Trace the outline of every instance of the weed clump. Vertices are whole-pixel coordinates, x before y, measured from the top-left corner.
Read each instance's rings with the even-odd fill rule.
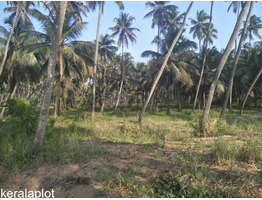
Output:
[[[248,140],[247,141],[243,146],[239,156],[241,160],[246,161],[250,163],[253,163],[258,160],[262,158],[262,142],[256,138],[252,138]]]
[[[237,159],[239,154],[239,150],[238,145],[236,142],[228,141],[229,140],[218,139],[214,146],[214,153],[213,153],[215,161],[216,162],[220,165],[220,164],[229,163],[234,163]]]
[[[223,195],[216,194],[218,193],[212,191],[208,188],[203,186],[193,187],[191,186],[193,185],[188,185],[184,182],[180,182],[175,178],[169,175],[164,175],[166,176],[161,177],[158,179],[156,181],[153,185],[153,187],[154,197],[159,198],[212,198],[220,197]]]

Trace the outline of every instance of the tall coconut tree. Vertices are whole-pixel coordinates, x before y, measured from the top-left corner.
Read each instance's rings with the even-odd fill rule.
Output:
[[[116,47],[112,45],[116,42],[107,34],[106,35],[102,35],[100,36],[99,49],[99,53],[102,59],[103,71],[103,91],[102,100],[102,104],[100,112],[103,113],[104,109],[106,92],[107,84],[106,78],[107,70],[107,61],[109,60],[113,60],[113,57],[116,51],[117,51],[117,47]]]
[[[215,90],[218,83],[219,78],[222,71],[229,55],[232,47],[240,29],[243,21],[243,19],[247,10],[250,5],[250,2],[247,1],[242,9],[234,29],[229,41],[224,52],[220,62],[218,65],[217,69],[211,84],[209,92],[208,97],[203,114],[201,121],[200,128],[200,136],[205,136],[209,133],[208,132],[206,129],[207,122],[211,106]]]
[[[110,30],[114,31],[112,35],[114,37],[118,35],[118,42],[117,42],[119,49],[121,46],[122,50],[122,57],[121,66],[122,76],[119,91],[118,93],[114,111],[115,112],[118,106],[121,94],[124,81],[124,47],[125,45],[128,49],[128,40],[129,40],[133,43],[137,42],[136,41],[136,33],[135,35],[134,31],[140,31],[138,28],[132,27],[135,18],[126,13],[121,13],[119,17],[120,18],[114,18],[114,22],[117,24],[115,26],[110,28]]]
[[[230,94],[232,94],[233,84],[235,74],[237,66],[241,51],[242,47],[242,44],[246,36],[246,33],[247,29],[250,19],[253,7],[254,2],[251,2],[249,10],[245,23],[244,27],[242,31],[240,40],[239,42],[237,51],[235,55],[232,71],[231,73],[229,82],[225,98],[222,108],[221,115],[219,116],[224,117],[228,101]]]
[[[212,0],[211,4],[209,20],[209,24],[208,25],[207,30],[205,30],[205,25],[203,25],[203,22],[206,17],[209,17],[203,13],[201,14],[200,15],[201,11],[197,14],[197,18],[198,24],[195,20],[191,20],[191,23],[196,24],[192,30],[193,31],[194,29],[194,34],[195,32],[198,36],[197,29],[199,29],[199,32],[203,34],[205,38],[204,43],[204,55],[202,63],[200,75],[196,90],[195,98],[193,106],[193,111],[195,110],[196,104],[198,97],[198,95],[204,72],[205,65],[207,54],[207,49],[209,40],[210,31],[212,24],[213,3],[213,1]],[[199,38],[199,40],[200,42],[201,38]],[[198,44],[201,45],[201,42]],[[206,34],[203,33],[207,32],[206,33]],[[212,41],[212,38],[211,39]],[[200,46],[199,47],[200,49]]]
[[[97,26],[96,39],[96,47],[94,59],[94,63],[93,78],[93,93],[91,117],[91,120],[94,120],[95,106],[95,100],[96,82],[96,76],[97,66],[98,58],[99,40],[99,34],[100,28],[101,16],[103,12],[105,2],[103,1],[88,1],[87,3],[87,7],[91,10],[95,10],[95,9],[99,4],[98,22]],[[123,5],[122,1],[116,1],[116,3],[119,7],[120,9],[124,9],[124,5]]]
[[[54,37],[52,37],[51,42],[50,56],[47,70],[47,74],[45,82],[45,87],[44,94],[40,111],[40,114],[37,129],[33,146],[34,148],[38,148],[42,146],[46,127],[49,110],[49,108],[51,97],[53,86],[55,71],[55,70],[57,55],[59,48],[59,43],[61,38],[64,20],[67,6],[67,2],[62,0],[59,4],[58,12],[55,19],[56,25],[54,31]]]
[[[87,23],[83,22],[79,22],[75,17],[75,11],[68,11],[65,16],[61,39],[59,46],[58,58],[59,76],[56,85],[56,98],[55,105],[54,118],[56,118],[60,113],[61,104],[60,106],[61,88],[61,84],[63,80],[64,76],[64,69],[66,65],[66,59],[71,61],[76,62],[85,69],[86,68],[84,60],[74,52],[71,44],[70,46],[70,41],[75,40],[79,37],[82,31]],[[44,48],[48,51],[50,47],[52,38],[54,34],[53,30],[56,26],[55,21],[52,20],[56,14],[57,1],[46,6],[50,11],[49,15],[46,15],[35,9],[31,11],[31,15],[37,19],[42,23],[43,32],[37,32],[31,33],[41,38],[43,42],[38,44],[32,45],[31,49]]]
[[[157,52],[159,55],[160,37],[160,36],[162,29],[166,27],[169,23],[170,17],[169,17],[171,12],[174,16],[174,13],[177,13],[177,9],[178,7],[174,5],[168,5],[169,1],[156,1],[152,2],[146,2],[145,7],[150,9],[152,10],[143,17],[146,18],[153,17],[152,22],[152,26],[150,27],[155,28],[153,27],[157,26],[157,35],[153,41],[153,42],[157,44]]]
[[[139,117],[138,122],[141,123],[142,121],[143,116],[149,102],[153,94],[159,80],[164,70],[170,56],[178,40],[182,33],[183,32],[187,17],[192,6],[194,2],[192,1],[189,6],[184,16],[184,19],[182,24],[179,30],[179,31],[173,41],[171,46],[168,51],[166,55],[162,65],[155,79],[149,94],[145,102],[142,110]]]

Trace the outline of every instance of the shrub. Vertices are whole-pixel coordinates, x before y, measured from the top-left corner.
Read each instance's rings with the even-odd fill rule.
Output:
[[[39,114],[36,108],[32,106],[30,102],[27,100],[23,98],[16,98],[8,100],[7,104],[8,106],[9,114],[18,119],[21,130],[29,135],[35,134],[37,126],[38,116]]]

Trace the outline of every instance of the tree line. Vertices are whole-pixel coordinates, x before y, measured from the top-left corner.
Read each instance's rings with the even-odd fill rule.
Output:
[[[136,63],[131,54],[125,52],[125,48],[131,43],[135,43],[139,29],[133,26],[135,18],[129,14],[121,11],[119,17],[114,18],[115,26],[109,28],[113,34],[100,34],[100,27],[105,2],[101,1],[83,2],[78,1],[68,2],[39,2],[19,1],[17,2],[7,2],[7,6],[4,11],[11,14],[5,20],[5,26],[0,26],[0,45],[0,88],[1,118],[7,114],[5,105],[8,100],[17,97],[26,98],[36,106],[41,106],[34,147],[38,147],[42,145],[46,125],[49,112],[50,103],[54,103],[54,119],[61,114],[61,107],[88,107],[91,111],[91,120],[95,120],[95,108],[99,107],[102,114],[106,106],[111,106],[115,113],[120,105],[135,106],[143,105],[138,121],[142,123],[143,116],[149,104],[149,110],[157,109],[158,105],[165,104],[167,108],[167,114],[170,114],[171,105],[177,105],[178,112],[185,108],[191,108],[193,112],[203,110],[199,128],[200,136],[207,136],[208,132],[206,128],[212,103],[221,107],[221,118],[225,115],[226,108],[232,109],[232,105],[238,105],[241,115],[249,98],[253,100],[255,107],[262,103],[262,83],[260,78],[262,71],[261,41],[252,43],[255,36],[261,39],[260,31],[262,27],[261,18],[251,13],[256,2],[231,2],[227,11],[236,13],[237,17],[236,23],[232,30],[232,34],[225,49],[219,52],[212,42],[217,38],[218,32],[212,20],[214,2],[210,2],[210,14],[202,10],[197,11],[195,18],[187,18],[194,3],[192,1],[185,12],[181,12],[178,7],[167,1],[146,2],[144,7],[150,11],[143,17],[152,19],[152,28],[157,28],[157,35],[153,38],[152,43],[156,44],[156,51],[146,49],[141,56],[151,58],[147,63]],[[95,41],[83,41],[77,40],[87,25],[81,18],[98,9],[98,23]],[[190,32],[196,41],[192,41],[185,37],[185,26],[190,27]],[[37,32],[30,18],[36,18],[43,30]],[[116,4],[120,10],[124,9],[124,3],[118,0]],[[41,13],[39,6],[43,7],[46,11]],[[116,52],[121,48],[121,54]]]

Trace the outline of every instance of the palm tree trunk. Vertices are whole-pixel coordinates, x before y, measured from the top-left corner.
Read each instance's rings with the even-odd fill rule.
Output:
[[[60,6],[56,20],[56,24],[54,34],[55,32],[54,36],[51,41],[50,56],[47,70],[47,74],[45,82],[45,87],[44,94],[40,111],[40,115],[38,123],[37,129],[33,146],[33,148],[37,148],[42,146],[47,122],[47,120],[49,112],[49,108],[54,82],[55,69],[58,50],[59,50],[59,42],[61,38],[62,30],[66,11],[67,3],[66,1],[62,1],[60,2]]]
[[[229,83],[226,94],[222,109],[220,117],[224,117],[228,101],[230,95],[230,93],[232,98],[232,95],[233,84],[235,73],[237,66],[241,51],[242,44],[244,40],[246,32],[250,19],[252,13],[253,5],[254,2],[251,2],[249,10],[247,17],[242,34],[239,42],[237,51],[235,57],[231,74],[230,78]]]
[[[205,44],[204,49],[205,53],[204,51],[204,56],[202,64],[200,76],[197,87],[195,98],[192,111],[194,112],[195,110],[196,104],[198,97],[198,95],[200,87],[203,77],[205,65],[207,54],[208,39],[206,38],[204,42]],[[207,36],[208,37],[212,22],[213,5],[213,1],[211,1],[210,15],[210,19],[208,28],[207,32]]]
[[[104,88],[102,98],[102,104],[100,112],[103,113],[104,109],[105,102],[106,90],[107,85],[106,82],[106,66],[105,66],[104,66],[103,81],[103,86]],[[105,65],[105,63],[103,64]]]
[[[202,120],[200,126],[200,135],[202,136],[206,136],[207,133],[206,126],[212,102],[214,93],[216,87],[221,73],[226,62],[232,47],[240,29],[242,24],[243,19],[248,8],[250,4],[251,3],[247,1],[245,4],[245,5],[241,12],[236,24],[233,32],[230,39],[224,52],[213,79],[210,88],[207,101],[203,114]]]
[[[252,83],[249,89],[248,90],[248,91],[244,99],[242,106],[241,105],[240,115],[242,115],[243,111],[245,105],[249,95],[250,95],[250,93],[252,90],[255,84],[260,76],[262,72],[262,66],[259,72]]]
[[[158,33],[157,46],[157,57],[158,59],[159,52],[159,48],[160,44],[159,46],[160,40],[160,28],[158,25]]]
[[[94,66],[93,81],[93,86],[92,101],[92,105],[91,118],[92,122],[94,120],[95,106],[96,102],[95,100],[96,84],[96,76],[97,66],[98,56],[99,40],[100,23],[101,19],[103,4],[102,0],[101,2],[100,0],[99,10],[98,21],[96,37],[96,46],[94,62]]]
[[[232,97],[233,93],[233,84],[231,88],[230,87],[229,102],[229,109],[232,110],[232,105],[233,95]],[[238,46],[237,47],[237,42],[238,38],[236,38],[235,43],[235,57],[236,57]],[[240,6],[241,5],[239,5],[238,4],[237,11],[237,20],[239,16]],[[239,3],[240,4],[240,1]]]
[[[16,91],[18,86],[18,82],[17,81],[12,91],[7,97],[5,100],[6,103],[9,99],[13,99],[15,94],[16,94]],[[4,118],[4,113],[6,109],[6,107],[3,107],[1,111],[0,118]]]
[[[4,56],[1,63],[0,70],[0,78],[3,71],[4,67],[4,66],[6,62],[8,52],[9,48],[9,46],[13,33],[16,23],[18,20],[20,16],[19,12],[19,8],[21,4],[21,3],[19,0],[17,5],[15,17],[14,19],[10,33],[8,37],[8,39],[5,47]]]
[[[174,40],[169,50],[161,67],[155,79],[152,87],[149,94],[147,99],[144,105],[139,117],[138,122],[141,123],[142,121],[143,116],[148,104],[153,93],[161,76],[169,58],[173,50],[173,49],[177,42],[184,28],[185,23],[189,12],[194,2],[192,1],[189,6],[184,17],[184,19],[179,31],[174,39]]]
[[[57,90],[55,106],[54,116],[55,120],[59,114],[60,116],[61,108],[61,104],[60,100],[61,96],[61,84],[63,77],[63,60],[62,51],[62,47],[60,47],[58,55],[59,55],[59,66],[60,70],[59,77],[57,84]]]
[[[116,103],[114,111],[115,113],[118,106],[122,90],[124,79],[124,38],[123,36],[122,50],[122,54],[121,69],[122,75],[121,79],[120,88],[118,94]]]

